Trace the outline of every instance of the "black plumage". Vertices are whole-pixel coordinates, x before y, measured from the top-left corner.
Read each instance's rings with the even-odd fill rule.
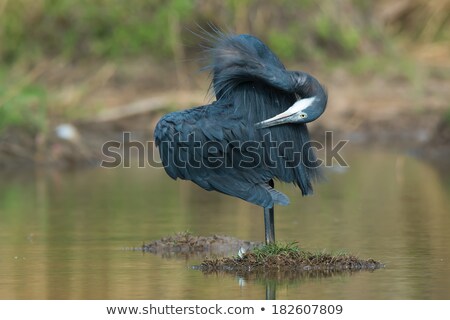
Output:
[[[312,193],[312,182],[321,175],[311,146],[306,123],[315,119],[324,111],[327,100],[326,92],[316,79],[306,73],[287,71],[275,54],[261,40],[249,35],[220,35],[210,50],[211,59],[212,87],[217,99],[211,104],[168,114],[162,117],[156,127],[154,135],[166,173],[174,179],[180,178],[190,180],[206,190],[214,190],[237,197],[265,208],[273,208],[274,204],[288,205],[289,198],[273,188],[273,179],[297,185],[304,196]],[[308,120],[290,120],[286,123],[259,128],[258,123],[283,113],[299,100],[310,97],[312,102],[309,111]]]

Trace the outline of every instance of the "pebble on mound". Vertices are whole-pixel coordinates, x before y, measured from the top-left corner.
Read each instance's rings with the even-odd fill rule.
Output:
[[[331,271],[373,270],[383,268],[383,264],[372,259],[364,260],[360,259],[353,255],[340,253],[338,254],[332,254],[320,252],[316,253],[304,251],[294,244],[285,245],[275,244],[271,244],[257,248],[252,251],[234,257],[212,258],[205,259],[199,267],[197,268],[205,272],[215,272],[219,271],[247,273],[273,270],[308,271],[322,270]]]

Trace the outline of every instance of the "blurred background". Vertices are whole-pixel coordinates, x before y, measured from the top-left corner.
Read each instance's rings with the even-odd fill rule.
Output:
[[[155,123],[167,112],[209,103],[209,75],[199,70],[208,63],[203,50],[205,33],[217,28],[228,32],[252,34],[265,41],[289,69],[310,72],[328,88],[329,98],[326,113],[310,127],[314,139],[323,139],[325,129],[333,131],[336,138],[351,140],[341,152],[350,167],[333,166],[327,169],[328,182],[317,185],[315,197],[301,198],[297,189],[279,185],[292,201],[291,206],[277,209],[277,238],[283,241],[298,241],[302,247],[314,250],[342,250],[383,261],[388,268],[371,273],[332,275],[321,281],[307,277],[271,280],[279,284],[278,297],[288,299],[405,299],[450,298],[449,248],[450,208],[450,0],[334,0],[212,0],[0,0],[0,298],[77,299],[162,299],[263,299],[266,279],[238,279],[226,276],[206,276],[187,268],[201,258],[165,258],[123,250],[185,229],[203,235],[218,233],[255,241],[263,240],[263,223],[259,207],[216,193],[209,193],[188,182],[172,181],[160,168],[99,168],[102,144],[110,140],[121,141],[123,132],[131,132],[132,140],[151,141]]]
[[[114,124],[123,125],[130,130],[148,129],[144,134],[148,138],[156,121],[150,119],[157,109],[182,109],[207,102],[208,75],[198,70],[208,62],[202,50],[204,30],[212,31],[211,25],[225,31],[253,34],[267,43],[290,69],[303,70],[312,73],[326,85],[330,94],[329,107],[320,124],[329,129],[361,133],[377,140],[384,139],[392,133],[395,139],[407,136],[406,141],[442,143],[439,135],[448,140],[449,107],[450,31],[449,23],[450,0],[407,0],[395,1],[343,0],[336,1],[252,0],[239,1],[137,0],[130,1],[110,0],[35,0],[0,0],[0,151],[0,169],[40,163],[65,166],[83,162],[79,149],[59,148],[53,138],[57,125],[63,123],[77,123],[81,134],[89,135],[92,141],[85,146],[92,156]],[[147,128],[139,121],[121,121],[139,113],[151,114],[146,120]],[[102,130],[98,130],[98,123],[102,123]]]

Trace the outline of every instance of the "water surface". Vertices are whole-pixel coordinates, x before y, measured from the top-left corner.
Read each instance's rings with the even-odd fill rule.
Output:
[[[35,172],[0,176],[0,298],[5,299],[264,299],[267,283],[274,284],[270,279],[242,279],[228,275],[205,275],[189,267],[200,262],[200,258],[169,258],[123,249],[142,245],[143,241],[155,240],[167,235],[187,230],[200,235],[223,234],[254,241],[262,241],[264,236],[262,210],[258,207],[221,194],[203,191],[189,182],[172,181],[161,169],[93,169],[71,172]],[[296,241],[307,250],[344,251],[354,253],[363,258],[374,258],[387,264],[384,270],[339,274],[329,277],[300,277],[275,281],[277,299],[450,299],[450,178],[449,171],[438,170],[426,162],[407,155],[378,150],[350,151],[345,157],[351,168],[328,171],[328,181],[317,186],[315,197],[302,198],[293,186],[280,187],[291,199],[291,206],[276,208],[276,237],[285,242]]]

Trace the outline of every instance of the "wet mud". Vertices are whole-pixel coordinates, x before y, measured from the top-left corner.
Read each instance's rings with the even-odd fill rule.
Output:
[[[182,232],[162,238],[158,240],[143,244],[141,248],[135,248],[147,252],[158,254],[165,254],[196,255],[221,256],[232,253],[237,253],[242,248],[245,250],[251,250],[256,247],[262,245],[261,243],[242,240],[232,237],[220,235],[204,236],[199,236],[188,233]]]

